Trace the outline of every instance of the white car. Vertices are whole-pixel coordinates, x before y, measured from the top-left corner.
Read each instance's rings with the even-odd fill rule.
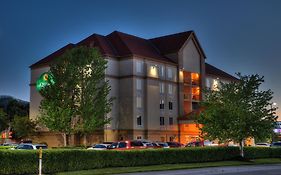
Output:
[[[268,143],[256,143],[255,146],[258,147],[270,147],[270,144]]]
[[[20,144],[16,147],[14,149],[20,150],[24,149],[25,150],[35,150],[40,148],[41,147],[43,149],[47,149],[48,148],[47,145],[43,144],[37,144],[23,143],[24,144]]]
[[[92,146],[86,149],[90,150],[106,150],[107,148],[110,144],[97,144]]]

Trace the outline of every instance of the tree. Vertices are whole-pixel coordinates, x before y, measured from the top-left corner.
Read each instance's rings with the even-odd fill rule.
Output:
[[[3,111],[4,110],[0,108],[0,132],[8,128],[9,124],[9,120],[7,114]]]
[[[109,121],[104,116],[111,110],[112,98],[108,98],[110,87],[108,81],[105,80],[105,72],[107,61],[101,56],[96,48],[82,47],[78,47],[67,51],[60,57],[56,59],[54,63],[50,66],[50,70],[47,75],[49,76],[48,82],[49,80],[48,86],[44,87],[40,92],[44,98],[41,102],[40,107],[40,111],[41,115],[40,120],[46,127],[53,131],[57,131],[62,133],[64,137],[64,145],[66,145],[66,136],[72,133],[92,133],[95,129],[105,126],[103,125]]]
[[[12,130],[14,134],[13,135],[14,138],[21,139],[35,134],[36,132],[36,122],[30,120],[28,116],[16,116],[13,121],[12,124]]]
[[[247,138],[253,138],[262,139],[270,136],[272,132],[276,118],[274,116],[276,108],[271,108],[271,101],[273,93],[270,89],[265,91],[260,90],[260,85],[264,82],[264,78],[257,75],[242,76],[239,72],[238,75],[241,80],[232,82],[227,84],[221,83],[218,91],[206,90],[205,95],[205,100],[201,104],[203,111],[198,118],[198,122],[204,126],[201,129],[202,135],[206,138],[213,140],[217,139],[222,142],[234,141],[240,143],[241,155],[244,158],[244,150],[243,152],[244,140]]]

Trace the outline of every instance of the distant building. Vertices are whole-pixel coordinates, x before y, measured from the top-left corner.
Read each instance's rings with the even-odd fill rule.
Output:
[[[30,117],[33,119],[37,117],[39,105],[42,98],[36,90],[35,85],[36,81],[41,74],[49,70],[49,64],[57,57],[69,49],[80,45],[99,48],[100,52],[108,61],[108,67],[106,71],[106,77],[109,81],[112,89],[110,93],[115,99],[112,110],[108,115],[111,119],[111,123],[106,126],[104,130],[92,136],[91,142],[110,141],[133,139],[146,139],[158,141],[178,141],[185,143],[199,138],[199,130],[191,115],[198,112],[198,104],[202,99],[202,88],[208,87],[215,89],[219,85],[219,81],[227,82],[236,81],[236,78],[217,68],[209,64],[205,63],[206,56],[194,32],[190,31],[159,37],[150,39],[146,39],[120,32],[115,31],[105,36],[94,34],[76,44],[69,44],[34,64],[30,66],[31,70],[30,94]],[[57,135],[46,132],[41,134],[42,138],[52,145],[60,145],[63,140]]]

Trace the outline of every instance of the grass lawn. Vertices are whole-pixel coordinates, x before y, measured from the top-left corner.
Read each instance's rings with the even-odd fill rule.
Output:
[[[226,161],[212,162],[196,163],[178,164],[174,164],[154,165],[148,166],[128,167],[121,167],[107,168],[97,169],[87,170],[77,171],[67,172],[57,173],[57,175],[98,175],[109,174],[130,173],[136,172],[155,171],[172,170],[183,169],[200,168],[209,167],[228,166],[249,165],[266,164],[270,164],[281,163],[281,158],[270,158],[266,159],[256,159],[249,161]]]

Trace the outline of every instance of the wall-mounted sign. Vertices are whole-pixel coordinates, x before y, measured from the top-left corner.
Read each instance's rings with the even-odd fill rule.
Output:
[[[41,90],[50,84],[54,84],[54,80],[52,74],[51,74],[47,72],[46,72],[42,74],[41,75],[36,82],[36,89],[37,91],[41,91]]]

